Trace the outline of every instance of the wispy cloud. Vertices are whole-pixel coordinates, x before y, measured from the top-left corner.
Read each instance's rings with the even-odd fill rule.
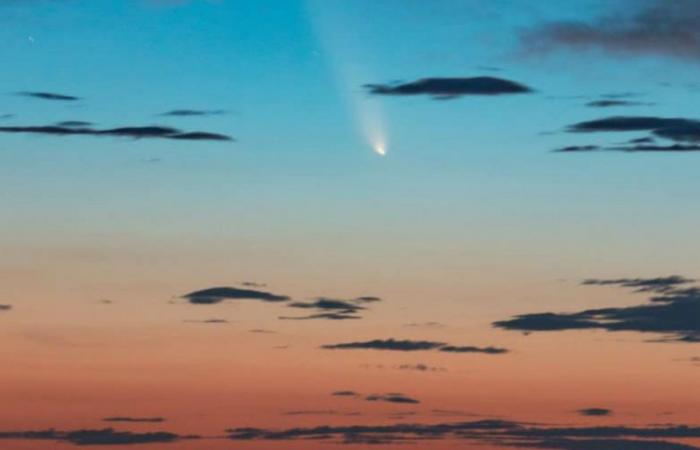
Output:
[[[135,423],[160,423],[165,422],[165,419],[161,417],[141,417],[119,416],[112,417],[108,417],[103,419],[104,422],[112,422]]]
[[[59,101],[76,101],[81,99],[75,96],[56,93],[49,92],[29,91],[18,92],[18,95],[40,99],[46,100]]]
[[[100,130],[85,126],[78,126],[72,124],[68,126],[61,125],[23,126],[6,126],[0,127],[0,133],[29,134],[34,134],[58,136],[82,136],[105,137],[121,137],[138,139],[155,138],[162,139],[181,140],[204,141],[234,141],[232,137],[226,135],[215,133],[196,131],[192,132],[188,131],[183,131],[172,127],[156,126],[134,126],[105,129]]]
[[[335,299],[322,297],[310,302],[298,302],[290,303],[288,306],[292,308],[316,310],[316,313],[305,316],[295,317],[283,316],[279,319],[288,320],[305,320],[316,319],[339,320],[355,320],[363,318],[358,314],[367,309],[365,304],[381,301],[380,297],[368,296],[351,299]]]
[[[192,117],[213,116],[222,115],[228,112],[224,110],[207,110],[185,109],[175,109],[160,114],[161,116],[178,117]]]
[[[418,404],[421,402],[419,400],[412,398],[400,393],[390,393],[386,394],[376,394],[368,395],[364,400],[371,402],[381,402],[403,404]]]
[[[86,429],[67,431],[58,431],[53,429],[38,431],[0,431],[0,439],[7,440],[28,440],[47,441],[66,442],[81,446],[98,445],[125,445],[159,443],[169,443],[187,439],[199,439],[199,436],[193,435],[184,436],[169,432],[149,432],[141,433],[126,431],[119,431],[111,428],[105,429]]]
[[[611,2],[612,5],[620,5],[619,10],[590,21],[577,20],[548,22],[525,31],[521,37],[522,51],[530,53],[543,53],[559,50],[578,52],[585,50],[596,50],[615,56],[665,56],[679,60],[696,62],[700,61],[700,29],[696,26],[700,21],[700,3],[695,0],[675,0],[671,2],[663,0],[646,0],[637,2]]]
[[[277,430],[253,428],[236,428],[228,430],[230,438],[234,440],[268,440],[272,441],[327,440],[349,444],[392,444],[414,442],[444,440],[464,440],[499,447],[510,447],[571,450],[600,450],[613,448],[628,450],[695,450],[699,448],[689,444],[681,444],[659,439],[700,438],[700,427],[677,425],[642,427],[578,427],[562,428],[551,426],[538,426],[503,420],[480,420],[467,422],[422,424],[351,425],[343,426],[326,425],[309,428],[293,428]]]
[[[584,408],[586,409],[581,409],[577,411],[580,415],[591,417],[609,416],[612,415],[612,410],[605,408]]]
[[[408,352],[411,351],[423,351],[432,350],[451,353],[474,353],[497,354],[507,353],[508,349],[493,347],[457,346],[450,345],[443,342],[410,340],[399,340],[390,338],[388,339],[378,339],[367,341],[324,345],[320,348],[332,350],[347,350],[364,349],[377,350],[400,351]]]

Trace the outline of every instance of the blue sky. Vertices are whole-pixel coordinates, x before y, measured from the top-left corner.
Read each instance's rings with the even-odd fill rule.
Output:
[[[48,124],[63,120],[89,120],[101,126],[160,124],[232,134],[238,143],[190,143],[12,135],[2,136],[2,176],[9,220],[19,237],[41,217],[53,217],[57,228],[127,227],[138,233],[143,216],[168,229],[181,226],[183,234],[195,227],[187,219],[193,211],[217,221],[249,216],[251,231],[286,214],[295,220],[284,228],[343,229],[348,225],[367,233],[389,230],[423,236],[435,231],[415,223],[417,214],[444,232],[446,240],[459,240],[464,226],[478,220],[480,232],[502,226],[504,215],[542,235],[584,234],[596,224],[607,227],[613,240],[631,230],[611,213],[626,214],[650,226],[676,230],[673,234],[688,235],[698,214],[686,206],[696,197],[692,155],[554,155],[549,151],[576,141],[561,130],[568,124],[603,115],[581,105],[587,100],[567,97],[622,92],[643,92],[642,100],[659,104],[634,108],[637,113],[692,117],[694,100],[681,85],[691,80],[692,66],[652,57],[620,61],[600,55],[524,55],[518,52],[517,31],[545,19],[598,14],[601,2],[576,2],[567,6],[536,8],[526,2],[460,3],[455,14],[454,2],[312,2],[274,1],[261,5],[244,1],[161,4],[129,1],[9,4],[13,19],[0,30],[7,65],[0,79],[4,110],[15,115],[8,124]],[[449,101],[432,101],[427,98],[370,98],[359,84],[435,76],[471,76],[498,75],[533,87],[535,94],[494,98],[467,97]],[[348,94],[359,102],[381,104],[389,140],[389,158],[376,158],[356,126],[353,109],[344,101]],[[11,95],[26,90],[56,91],[85,98],[73,105]],[[224,109],[231,114],[208,117],[165,118],[157,115],[173,108]],[[337,63],[360,67],[369,78],[352,85],[337,75]],[[569,211],[563,224],[540,220],[563,210]],[[505,238],[519,241],[517,230],[505,227]],[[594,141],[614,142],[619,136],[594,136]],[[503,69],[490,73],[484,66]]]

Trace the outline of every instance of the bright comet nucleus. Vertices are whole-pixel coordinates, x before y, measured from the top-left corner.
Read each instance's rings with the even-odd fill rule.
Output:
[[[374,148],[375,153],[376,153],[381,156],[386,156],[387,152],[385,146],[380,144],[381,145],[375,145]]]

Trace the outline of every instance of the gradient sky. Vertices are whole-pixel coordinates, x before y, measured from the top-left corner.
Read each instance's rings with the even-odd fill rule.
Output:
[[[350,438],[330,431],[324,439],[227,439],[225,430],[244,427],[278,430],[327,425],[427,424],[501,420],[550,431],[557,427],[581,427],[578,439],[440,436],[412,447],[447,448],[476,445],[492,448],[687,450],[700,443],[700,307],[698,241],[699,88],[700,35],[691,22],[700,16],[700,0],[638,0],[546,2],[519,0],[90,0],[0,0],[0,202],[0,355],[0,440],[13,449],[63,448],[76,442],[64,437],[42,440],[8,434],[51,429],[63,431],[113,429],[138,434],[159,431],[203,437],[146,444],[107,442],[109,448],[195,449],[322,448]],[[547,331],[496,324],[518,316],[652,305],[672,305],[620,331],[607,331],[609,317],[579,330],[558,324]],[[459,92],[451,99],[372,93],[367,83],[391,89],[426,78],[501,79],[529,87],[531,92],[496,95]],[[153,125],[231,136],[232,141],[118,137],[93,131]],[[461,352],[321,348],[326,345],[390,339],[435,342],[481,349]],[[329,311],[288,305],[320,298],[340,299],[364,307],[354,320],[280,320]],[[219,298],[215,304],[198,304],[185,294],[224,286],[283,295],[291,300],[276,302]],[[620,116],[680,120],[630,131],[615,129],[572,132],[578,123]],[[27,129],[67,121],[89,121],[85,135],[54,135]],[[632,428],[651,430],[659,426],[689,426],[686,436],[634,435]],[[598,442],[591,428],[619,426],[615,442]],[[420,403],[368,401],[367,396],[399,393]],[[108,417],[163,418],[160,422],[104,422]],[[406,443],[394,435],[371,448],[393,448]],[[386,142],[386,157],[372,151],[380,136]],[[36,92],[76,96],[77,100],[46,98]],[[172,110],[200,110],[201,115],[166,115]],[[602,99],[623,102],[605,107],[586,105]],[[587,279],[617,280],[603,285],[581,285]],[[362,295],[380,297],[376,302],[353,301]],[[343,447],[364,449],[371,444],[357,441]],[[610,412],[583,414],[588,407]],[[348,389],[354,396],[330,395]]]

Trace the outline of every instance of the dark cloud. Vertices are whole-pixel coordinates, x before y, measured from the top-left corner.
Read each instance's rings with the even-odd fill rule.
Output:
[[[180,117],[208,116],[213,116],[226,114],[227,112],[223,110],[207,110],[185,109],[174,109],[176,110],[171,110],[164,113],[160,114],[161,116]]]
[[[602,108],[614,107],[637,106],[650,106],[653,104],[649,103],[639,102],[623,100],[605,99],[601,100],[590,101],[585,105],[589,107]]]
[[[235,140],[232,137],[221,134],[195,131],[196,132],[184,132],[175,128],[159,126],[143,126],[123,127],[100,130],[85,126],[78,126],[74,124],[69,126],[61,125],[33,126],[10,126],[0,127],[0,133],[13,133],[40,134],[58,136],[73,136],[122,137],[138,139],[153,138],[181,140],[231,141]]]
[[[0,119],[4,120],[13,118],[16,116],[13,114],[8,113],[6,114],[2,114],[0,115]]]
[[[362,304],[377,302],[382,299],[375,297],[366,296],[348,300],[344,299],[335,299],[322,297],[310,302],[295,302],[288,305],[289,307],[301,309],[312,309],[317,312],[308,316],[294,317],[285,316],[279,318],[283,320],[310,320],[315,319],[338,320],[356,320],[362,318],[357,314],[367,308]]]
[[[92,430],[58,431],[53,429],[41,431],[18,431],[0,432],[0,439],[5,440],[33,440],[66,442],[81,446],[88,445],[124,445],[158,443],[168,443],[186,439],[197,439],[200,437],[194,435],[184,436],[168,432],[154,432],[140,433],[124,431],[118,431],[111,428]]]
[[[372,394],[364,397],[364,401],[375,402],[399,403],[402,404],[417,404],[421,402],[417,400],[400,393],[387,393],[385,394]],[[350,390],[346,390],[342,391],[337,391],[332,393],[331,396],[342,397],[361,398],[361,394]]]
[[[271,330],[263,329],[253,329],[249,330],[250,333],[263,334],[276,334],[276,332]]]
[[[213,318],[212,319],[196,320],[186,320],[187,323],[192,323],[211,324],[225,324],[229,323],[229,321],[225,319],[221,319]]]
[[[546,23],[526,31],[521,37],[521,44],[525,52],[548,52],[559,49],[577,52],[584,50],[599,50],[616,56],[623,55],[646,56],[666,56],[682,60],[695,61],[700,60],[700,29],[696,26],[700,21],[700,3],[695,0],[675,0],[671,2],[663,0],[646,0],[641,2],[630,3],[628,7],[620,8],[619,12],[600,17],[592,21],[563,21]]]
[[[249,281],[244,281],[240,284],[243,286],[250,287],[255,287],[259,288],[268,286],[264,283],[260,283]]]
[[[690,450],[699,448],[688,444],[678,444],[660,439],[700,438],[700,427],[676,425],[645,427],[594,427],[560,428],[549,426],[538,426],[496,419],[450,423],[414,424],[358,425],[336,426],[327,425],[308,428],[293,428],[278,430],[273,430],[254,428],[240,428],[227,430],[232,440],[268,440],[272,441],[317,440],[325,440],[349,444],[370,443],[394,444],[415,441],[446,440],[466,440],[474,443],[489,444],[493,447],[509,447],[576,450],[608,450],[613,449],[628,450]]]
[[[568,450],[609,450],[613,449],[618,450],[685,450],[698,449],[695,446],[684,444],[665,441],[651,440],[619,439],[584,439],[553,438],[551,439],[542,439],[531,442],[515,442],[508,445],[513,447]]]
[[[643,152],[658,153],[680,153],[700,151],[700,144],[686,145],[681,144],[663,145],[641,145],[630,145],[614,146],[602,148],[594,145],[584,146],[570,146],[554,150],[555,153],[593,152],[600,151],[613,151],[631,153]]]
[[[581,146],[571,146],[558,149],[554,152],[618,151],[627,152],[692,152],[700,150],[700,120],[681,118],[667,118],[648,116],[615,116],[576,123],[568,127],[568,132],[581,133],[586,133],[648,131],[651,135],[633,139],[623,145],[597,146],[593,145]],[[674,141],[672,145],[661,145],[655,144],[655,138],[661,138]]]
[[[376,442],[392,443],[412,440],[441,439],[453,438],[463,435],[477,435],[481,432],[492,431],[498,432],[518,426],[518,423],[496,420],[435,424],[398,424],[376,425],[321,426],[309,428],[293,428],[281,430],[270,430],[255,428],[241,428],[228,430],[230,438],[236,440],[306,440],[323,439],[339,441],[345,443]]]
[[[379,339],[363,342],[353,342],[328,345],[324,345],[320,348],[335,350],[368,349],[377,350],[402,351],[419,351],[434,350],[452,353],[477,353],[498,354],[505,353],[509,350],[492,347],[487,347],[483,348],[471,346],[453,346],[442,342],[428,341],[402,340],[398,340],[391,338],[386,340]]]
[[[679,118],[667,118],[648,116],[616,116],[577,123],[569,127],[567,131],[574,132],[617,132],[640,131],[649,131],[655,136],[679,142],[700,142],[700,121],[695,119]]]
[[[285,316],[280,316],[279,319],[282,320],[313,320],[317,319],[328,320],[340,321],[349,320],[358,320],[362,318],[361,316],[353,315],[345,313],[339,312],[341,313],[323,313],[313,314],[306,316],[295,317]]]
[[[587,279],[582,282],[583,285],[618,286],[629,288],[634,288],[636,292],[648,292],[663,293],[671,291],[681,286],[695,282],[696,280],[687,278],[677,275],[671,275],[671,276],[651,278],[629,278],[607,279]]]
[[[359,395],[357,392],[349,390],[342,390],[340,391],[336,391],[331,394],[332,396],[351,397],[355,397]]]
[[[183,133],[179,133],[168,136],[169,139],[182,140],[210,141],[231,141],[234,139],[229,136],[221,134],[216,133],[204,132],[187,132]]]
[[[408,83],[388,84],[370,84],[364,85],[371,94],[382,95],[399,95],[403,96],[414,95],[430,95],[438,99],[447,99],[467,95],[496,95],[529,93],[534,91],[530,88],[514,81],[494,77],[482,76],[483,77],[460,78],[427,78]]]
[[[438,349],[446,344],[440,342],[424,341],[401,340],[389,339],[384,340],[378,339],[364,342],[355,342],[327,345],[321,347],[325,349],[365,349],[382,350],[405,351],[416,351],[431,350]]]
[[[12,309],[12,305],[6,304],[0,304],[0,311],[8,311]]]
[[[640,137],[642,138],[637,138],[629,140],[628,143],[631,144],[650,144],[655,142],[655,139],[652,137]]]
[[[583,146],[569,146],[560,148],[553,151],[561,153],[578,152],[589,152],[596,151],[602,149],[596,145],[585,145]]]
[[[249,300],[257,300],[267,302],[285,302],[291,299],[288,296],[275,294],[269,292],[251,289],[243,289],[232,287],[215,287],[189,293],[181,297],[193,304],[216,304],[228,300],[238,300],[242,299]]]
[[[691,280],[676,276],[642,279],[585,280],[584,285],[615,285],[634,289],[638,292],[654,294],[647,304],[624,307],[616,307],[586,310],[572,313],[555,313],[549,312],[519,315],[511,319],[493,323],[494,327],[527,332],[596,329],[612,332],[623,331],[659,334],[663,336],[662,341],[695,343],[700,341],[700,288],[686,286]]]
[[[608,416],[612,414],[612,412],[610,409],[602,408],[584,408],[586,409],[581,409],[577,411],[580,414],[584,416],[589,416],[593,417],[598,416]]]
[[[354,312],[364,309],[363,307],[346,300],[342,300],[326,298],[320,298],[312,302],[295,302],[288,305],[289,307],[298,308],[324,310],[329,310],[347,312],[345,311]]]
[[[438,350],[442,352],[455,353],[474,353],[497,354],[502,354],[507,353],[510,351],[504,348],[492,347],[459,346],[445,345]]]
[[[700,121],[692,119],[678,118],[666,118],[651,116],[614,116],[577,123],[569,127],[567,131],[574,132],[615,132],[638,131],[652,131],[656,133],[660,133],[664,130],[695,129],[700,125]]]
[[[365,397],[365,401],[376,402],[382,402],[404,404],[419,404],[420,401],[406,396],[400,393],[390,393],[388,394],[375,394]]]
[[[114,422],[137,423],[158,423],[165,422],[165,419],[161,417],[138,417],[118,416],[113,417],[108,417],[103,419],[104,422]]]
[[[62,101],[76,101],[81,99],[75,96],[46,92],[42,92],[30,91],[28,92],[21,92],[17,94],[19,95],[41,99],[47,100]]]

